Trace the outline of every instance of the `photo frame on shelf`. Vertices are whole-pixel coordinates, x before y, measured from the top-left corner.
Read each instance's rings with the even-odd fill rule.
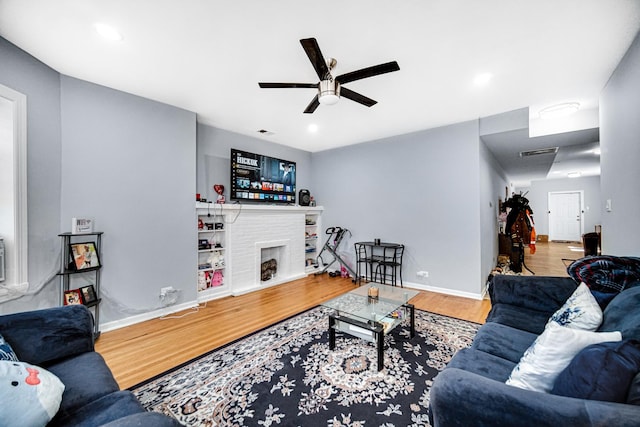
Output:
[[[93,285],[89,285],[87,286],[79,288],[82,295],[82,297],[83,303],[86,305],[91,304],[97,301],[97,297],[94,286]]]
[[[72,258],[71,268],[77,271],[96,268],[101,266],[97,250],[96,249],[95,242],[91,241],[89,242],[75,243],[71,243],[69,252]]]
[[[83,304],[82,294],[81,293],[79,289],[75,289],[73,290],[69,290],[64,292],[64,305],[72,305]]]

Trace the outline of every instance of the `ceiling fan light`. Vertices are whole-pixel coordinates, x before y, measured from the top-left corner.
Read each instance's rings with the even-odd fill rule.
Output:
[[[333,105],[338,102],[339,98],[340,87],[338,83],[333,80],[324,80],[320,82],[320,91],[318,96],[318,100],[320,104],[327,105]]]

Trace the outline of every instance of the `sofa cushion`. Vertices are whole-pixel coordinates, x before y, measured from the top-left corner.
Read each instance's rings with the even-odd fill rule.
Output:
[[[0,364],[0,410],[0,426],[45,426],[58,411],[65,386],[56,376],[44,369],[24,362],[2,360]]]
[[[66,386],[60,411],[62,413],[74,411],[77,408],[85,405],[88,403],[120,389],[112,375],[102,356],[95,352],[88,352],[59,362],[48,367],[50,371],[59,377]]]
[[[636,374],[631,383],[629,389],[626,401],[626,403],[640,406],[640,373]]]
[[[603,313],[603,321],[598,331],[620,331],[624,339],[633,339],[640,340],[640,310],[637,309],[640,307],[640,285],[626,290],[622,292],[611,301]]]
[[[626,402],[629,388],[635,376],[640,370],[640,342],[633,340],[626,340],[619,342],[609,342],[590,345],[577,354],[568,366],[558,376],[551,391],[552,394],[576,398],[623,403]]]
[[[94,350],[93,331],[93,319],[90,311],[83,305],[71,305],[62,307],[57,307],[0,316],[0,331],[13,348],[19,360],[43,367],[60,359]]]
[[[472,348],[481,351],[491,354],[510,361],[517,364],[524,353],[536,339],[537,335],[532,333],[513,328],[499,323],[489,322],[480,327],[472,344]]]
[[[573,357],[583,349],[589,345],[601,342],[621,340],[621,334],[617,332],[605,332],[601,333],[567,328],[552,322],[525,353],[507,380],[506,384],[533,391],[548,392],[552,389],[554,382],[561,371],[568,366]]]
[[[92,401],[70,413],[60,411],[47,427],[68,426],[80,427],[83,426],[88,427],[99,426],[132,414],[140,413],[145,411],[133,394],[129,391],[118,391],[106,395],[98,399]],[[150,424],[141,424],[144,425],[152,425]]]
[[[19,360],[15,354],[15,353],[10,345],[5,341],[4,337],[0,334],[0,360],[17,361]]]
[[[585,283],[581,283],[575,291],[567,300],[561,308],[550,317],[549,322],[555,322],[562,326],[570,328],[594,331],[600,326],[603,316],[600,306]]]
[[[498,304],[493,306],[487,318],[487,322],[493,322],[503,324],[521,330],[533,333],[537,335],[543,332],[548,321],[553,312],[543,312],[512,305],[508,304]]]
[[[457,352],[447,365],[447,369],[452,368],[458,368],[470,372],[498,381],[503,382],[508,378],[514,367],[515,363],[491,354],[469,348],[465,348]]]

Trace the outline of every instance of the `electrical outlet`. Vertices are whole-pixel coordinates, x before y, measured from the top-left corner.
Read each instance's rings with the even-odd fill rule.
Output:
[[[420,278],[425,279],[429,277],[429,272],[427,271],[418,271],[416,274],[417,277]]]
[[[169,287],[165,287],[161,288],[160,292],[160,296],[163,297],[170,293],[174,292],[174,288],[171,286],[167,286]]]

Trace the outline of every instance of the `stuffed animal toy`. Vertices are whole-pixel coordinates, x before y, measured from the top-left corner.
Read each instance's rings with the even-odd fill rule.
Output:
[[[2,396],[2,409],[0,413],[0,425],[7,426],[25,426],[46,425],[57,412],[61,403],[64,386],[56,376],[42,368],[22,362],[1,360],[0,365],[0,396]]]
[[[219,286],[223,284],[223,274],[221,270],[217,270],[213,272],[213,275],[211,279],[211,285],[212,287],[217,286]]]

